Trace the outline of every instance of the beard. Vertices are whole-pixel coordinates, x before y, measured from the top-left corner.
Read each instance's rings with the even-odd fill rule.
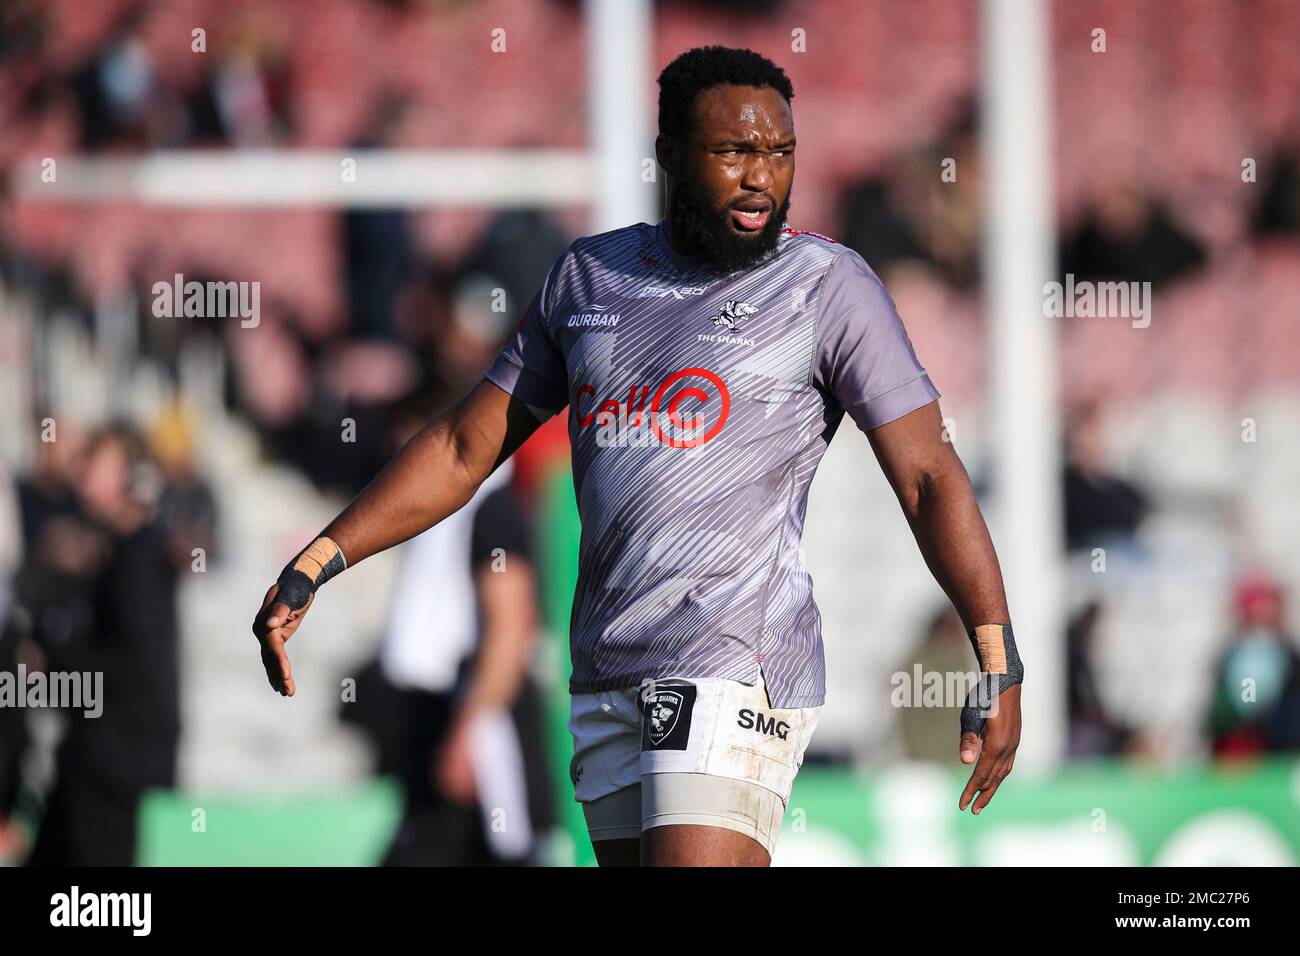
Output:
[[[762,229],[752,234],[738,234],[730,224],[730,206],[718,211],[706,192],[693,180],[681,179],[672,193],[667,215],[673,234],[691,249],[708,258],[718,272],[726,274],[751,268],[775,254],[790,204],[792,188],[779,208],[775,209]]]

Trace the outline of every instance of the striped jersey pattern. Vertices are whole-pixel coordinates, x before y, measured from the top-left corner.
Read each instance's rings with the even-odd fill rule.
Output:
[[[823,236],[786,228],[773,254],[747,270],[720,276],[708,263],[670,249],[661,219],[577,239],[557,262],[485,375],[545,418],[567,408],[574,488],[582,525],[578,577],[570,623],[573,694],[637,686],[644,678],[721,677],[754,683],[761,667],[773,708],[820,706],[826,693],[821,623],[800,546],[811,479],[846,412],[864,433],[929,403],[939,396],[916,356],[892,300],[859,254]]]

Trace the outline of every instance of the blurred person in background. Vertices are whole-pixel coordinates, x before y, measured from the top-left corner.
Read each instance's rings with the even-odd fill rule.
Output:
[[[370,673],[367,711],[354,715],[349,704],[342,711],[377,735],[380,751],[380,772],[395,774],[403,790],[404,814],[383,861],[387,866],[523,864],[533,862],[537,836],[552,826],[550,783],[541,746],[541,709],[538,690],[528,673],[536,645],[538,614],[531,522],[511,490],[512,468],[508,461],[482,484],[465,508],[399,547],[401,565],[379,654],[378,674]],[[392,408],[389,435],[395,452],[450,402],[445,397],[412,395]]]
[[[1252,217],[1252,227],[1256,235],[1262,238],[1285,236],[1300,236],[1300,145],[1287,149],[1280,149],[1269,165],[1264,195]]]
[[[107,543],[103,535],[85,520],[75,486],[83,467],[87,433],[72,419],[43,413],[41,419],[53,423],[36,447],[32,471],[17,483],[17,498],[23,554],[13,581],[12,612],[3,623],[1,669],[15,670],[21,662],[31,673],[44,670],[47,649],[61,647],[89,628],[92,616],[91,583],[105,559]],[[7,755],[6,812],[12,820],[31,817],[39,806],[41,781],[23,779],[23,766],[31,740],[26,712],[19,710],[0,710]],[[24,830],[16,823],[8,830],[11,859],[20,859],[27,849]]]
[[[181,408],[175,404],[164,411],[150,429],[148,435],[149,449],[162,474],[163,484],[158,506],[158,521],[167,533],[175,565],[181,569],[193,563],[201,554],[204,564],[216,558],[218,517],[216,498],[209,484],[199,473],[195,459],[193,426]]]
[[[463,394],[477,384],[477,371],[490,364],[503,342],[512,334],[521,303],[527,303],[535,290],[546,279],[550,265],[569,245],[564,232],[551,216],[535,209],[504,209],[486,225],[483,237],[452,272],[438,272],[426,287],[439,301],[419,315],[436,317],[428,326],[430,342],[428,373],[446,391]]]
[[[68,553],[69,547],[47,539],[59,535],[59,518],[77,518],[80,512],[75,489],[76,474],[80,473],[86,438],[84,431],[73,421],[61,416],[56,419],[45,413],[41,420],[51,422],[53,427],[47,434],[51,440],[42,440],[36,445],[34,462],[30,473],[18,482],[18,494],[24,550],[30,559],[44,555],[55,558]]]
[[[397,305],[399,294],[415,273],[415,250],[411,212],[403,208],[350,208],[340,215],[340,227],[343,258],[346,265],[346,287],[351,330],[355,336],[381,339],[392,339],[397,333]],[[401,147],[400,130],[409,109],[408,101],[400,95],[388,93],[380,95],[376,104],[368,113],[370,124],[351,144],[355,150],[392,149]]]
[[[28,865],[130,865],[135,862],[138,806],[146,789],[174,786],[180,725],[176,562],[169,539],[156,514],[161,480],[140,436],[127,426],[113,425],[98,432],[89,440],[76,488],[81,519],[100,542],[86,585],[89,601],[89,617],[42,647],[49,672],[102,672],[102,713],[93,718],[76,709],[67,712],[67,728],[56,755],[56,776]]]
[[[1100,403],[1091,402],[1077,412],[1066,427],[1066,444],[1063,480],[1063,497],[1066,547],[1072,551],[1103,545],[1129,546],[1148,509],[1147,497],[1133,484],[1113,473],[1107,463],[1103,409]]]
[[[1206,257],[1200,243],[1173,220],[1161,203],[1132,176],[1111,176],[1096,183],[1087,213],[1074,232],[1063,239],[1060,249],[1060,269],[1063,274],[1072,273],[1077,279],[1151,282],[1155,289],[1202,266]]]
[[[508,297],[507,307],[499,315],[514,315],[518,310],[512,303],[525,303],[546,277],[554,260],[565,252],[569,244],[566,232],[548,212],[532,208],[515,208],[501,211],[487,223],[482,240],[467,258],[462,269],[463,275],[484,274],[493,278],[497,287],[504,289]],[[512,330],[508,319],[501,319],[503,337]]]
[[[1068,726],[1067,755],[1072,758],[1083,758],[1114,755],[1123,752],[1133,738],[1130,730],[1111,715],[1100,690],[1101,684],[1095,673],[1094,658],[1098,627],[1105,614],[1102,605],[1096,601],[1088,603],[1071,621],[1066,632],[1066,663]]]
[[[70,82],[78,105],[81,148],[87,151],[116,147],[147,148],[159,142],[164,136],[163,125],[176,115],[167,102],[167,95],[158,78],[156,65],[146,42],[145,31],[149,14],[149,4],[135,4],[122,10],[109,37],[74,73]]]
[[[267,455],[295,463],[320,487],[355,493],[386,459],[383,438],[383,419],[387,406],[411,389],[420,377],[418,363],[405,345],[377,340],[356,340],[339,336],[322,343],[308,340],[288,317],[267,314],[254,335],[230,334],[226,339],[232,355],[233,392],[238,407],[247,414],[257,428]],[[346,455],[338,454],[341,441],[352,446]]]
[[[1300,751],[1300,653],[1285,623],[1286,605],[1283,590],[1274,578],[1258,572],[1246,575],[1238,582],[1234,598],[1235,624],[1228,643],[1215,664],[1212,702],[1207,721],[1212,755],[1219,758],[1248,757],[1271,753]]]
[[[502,280],[492,274],[479,271],[467,271],[457,278],[453,287],[447,321],[436,330],[435,371],[437,378],[449,391],[463,393],[473,387],[476,381],[474,371],[490,363],[502,343],[510,335],[511,313],[505,308],[511,302],[520,302],[509,295],[501,296]]]
[[[861,255],[888,284],[897,265],[907,262],[923,263],[935,277],[953,288],[972,291],[979,285],[982,182],[975,104],[964,101],[957,103],[947,129],[932,142],[892,159],[882,171],[848,187],[840,206],[846,210],[843,228],[845,244]]]
[[[218,48],[185,105],[187,145],[205,147],[228,145],[243,148],[266,147],[286,138],[292,126],[288,100],[289,77],[285,55],[252,20],[235,23],[218,42]]]

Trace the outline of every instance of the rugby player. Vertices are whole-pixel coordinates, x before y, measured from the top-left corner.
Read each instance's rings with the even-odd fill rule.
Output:
[[[752,51],[706,46],[679,55],[660,75],[658,162],[667,177],[665,218],[579,239],[558,259],[485,376],[458,405],[423,428],[356,499],[288,566],[266,596],[254,626],[269,681],[283,695],[296,692],[284,644],[298,629],[319,585],[349,566],[418,534],[463,507],[483,481],[546,420],[567,407],[575,493],[582,523],[579,575],[570,621],[572,776],[600,865],[766,865],[826,691],[820,619],[799,551],[810,479],[846,412],[869,442],[906,515],[926,563],[960,615],[980,664],[981,682],[962,708],[959,759],[975,766],[957,807],[979,813],[1011,770],[1020,733],[1019,696],[1023,670],[1014,642],[998,561],[966,472],[943,432],[937,391],[917,358],[891,298],[862,257],[832,239],[785,227],[796,164],[791,82],[778,66]]]

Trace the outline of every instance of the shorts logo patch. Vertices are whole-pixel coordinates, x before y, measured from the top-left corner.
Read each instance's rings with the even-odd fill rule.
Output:
[[[639,695],[639,707],[643,715],[642,726],[642,750],[687,750],[691,720],[697,689],[693,684],[674,684],[668,687],[661,683],[647,682]]]
[[[785,721],[779,721],[774,717],[769,717],[761,712],[756,712],[749,709],[741,709],[738,713],[737,725],[743,729],[755,730],[756,732],[770,736],[775,736],[782,740],[786,740],[791,726]]]

